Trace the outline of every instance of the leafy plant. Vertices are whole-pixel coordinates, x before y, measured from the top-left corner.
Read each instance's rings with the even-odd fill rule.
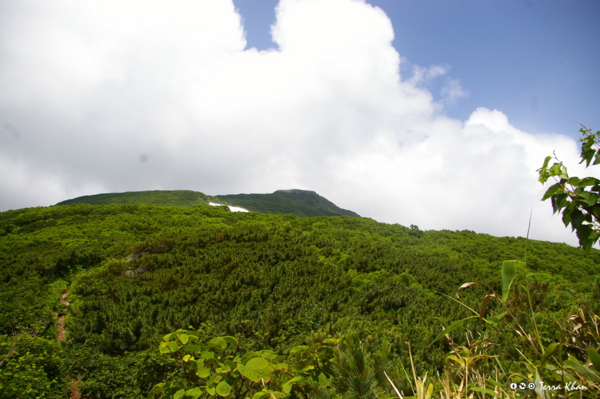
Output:
[[[41,338],[34,332],[25,332],[11,337],[0,335],[0,355],[2,359],[0,363],[0,397],[8,399],[17,398],[41,398],[56,399],[65,397],[67,392],[67,384],[63,369],[63,359],[64,353],[57,342]]]
[[[148,397],[153,398],[215,397],[215,395],[226,398],[241,399],[251,395],[253,399],[280,398],[288,397],[293,386],[303,379],[289,370],[288,364],[283,362],[283,357],[267,350],[239,353],[238,340],[232,336],[217,337],[202,343],[197,332],[181,329],[166,335],[160,346],[160,352],[172,355],[182,372],[179,379],[158,384],[154,387]]]
[[[480,311],[471,310],[475,315],[454,323],[439,334],[432,344],[445,336],[450,340],[449,333],[461,327],[468,319],[478,319],[478,322],[485,322],[486,328],[477,338],[472,334],[468,345],[454,345],[451,354],[446,357],[446,380],[444,386],[446,397],[461,397],[463,392],[485,393],[495,397],[516,397],[517,391],[508,388],[511,383],[527,385],[531,383],[536,394],[542,398],[559,397],[594,397],[600,389],[600,374],[598,349],[600,345],[598,330],[600,319],[597,315],[578,307],[567,320],[557,321],[555,325],[560,333],[559,340],[551,340],[540,332],[531,300],[530,292],[532,285],[527,279],[536,276],[528,273],[524,284],[518,284],[518,288],[527,294],[529,309],[527,317],[523,318],[517,314],[518,306],[510,301],[517,295],[511,295],[511,288],[517,276],[517,269],[526,272],[524,262],[516,261],[504,261],[502,268],[502,297],[490,289],[492,293],[483,297]],[[492,350],[496,337],[507,335],[516,355],[492,353]],[[492,297],[501,304],[501,309],[490,317],[485,317],[486,304]],[[450,380],[461,380],[458,389],[451,389]],[[464,289],[481,283],[464,283],[458,290]],[[586,335],[585,339],[581,340],[581,334]]]
[[[541,201],[551,199],[554,213],[562,211],[565,227],[571,225],[573,231],[576,230],[580,245],[587,251],[600,239],[600,180],[592,177],[588,177],[581,179],[577,177],[570,177],[564,164],[554,154],[555,161],[551,167],[548,166],[552,156],[547,156],[542,167],[538,169],[539,175],[539,180],[543,185],[551,177],[555,178],[556,183],[549,187]],[[582,144],[580,157],[581,163],[586,162],[586,169],[593,160],[593,165],[600,165],[600,131],[594,133],[583,125],[579,132],[584,136],[580,140]]]

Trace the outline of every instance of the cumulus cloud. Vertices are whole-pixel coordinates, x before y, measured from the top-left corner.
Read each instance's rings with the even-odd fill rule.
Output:
[[[62,0],[51,4],[40,0],[0,2],[0,124],[6,132],[0,135],[0,210],[52,204],[68,198],[95,193],[160,189],[193,189],[209,194],[272,192],[278,189],[296,188],[314,190],[344,208],[386,223],[417,224],[423,229],[466,229],[497,235],[525,235],[530,208],[534,208],[531,238],[576,243],[576,237],[564,228],[558,217],[551,218],[551,205],[539,201],[545,189],[537,182],[535,170],[553,150],[569,165],[577,165],[577,143],[567,137],[529,134],[513,127],[502,111],[477,108],[466,122],[448,118],[422,81],[449,74],[447,65],[416,69],[409,77],[400,73],[401,57],[392,46],[394,30],[384,11],[360,0],[280,0],[271,32],[277,48],[265,52],[246,47],[243,19],[229,0],[158,2],[134,0],[102,1]],[[451,102],[467,94],[457,81],[450,78],[441,96]],[[587,174],[580,166],[573,173]]]

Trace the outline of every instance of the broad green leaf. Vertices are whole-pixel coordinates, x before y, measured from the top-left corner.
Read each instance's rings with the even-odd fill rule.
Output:
[[[330,382],[326,375],[322,372],[319,375],[318,379],[319,385],[325,387],[330,386]]]
[[[302,374],[314,369],[314,366],[310,365],[309,365],[305,367],[296,371],[296,374]]]
[[[185,396],[189,396],[195,398],[196,398],[200,397],[203,393],[203,392],[199,387],[195,387],[185,392]]]
[[[550,187],[549,188],[544,195],[542,199],[542,201],[544,201],[551,197],[553,195],[560,189],[562,189],[562,185],[560,183],[556,183]]]
[[[235,345],[239,342],[238,341],[236,338],[230,336],[226,336],[222,337],[224,341],[225,341],[231,345]]]
[[[546,169],[548,166],[549,162],[552,158],[551,156],[547,156],[545,159],[544,163],[541,169]]]
[[[167,345],[168,344],[164,342],[159,345],[159,352],[164,354],[169,353],[171,353]]]
[[[567,208],[563,211],[563,215],[562,219],[565,226],[567,226],[570,224],[571,220],[571,214],[573,210],[575,205],[576,205],[575,202],[571,202]]]
[[[584,214],[578,209],[574,209],[571,215],[571,223],[574,229],[579,228],[584,220]]]
[[[210,359],[214,358],[214,353],[210,351],[202,351],[201,353],[201,357],[205,359]]]
[[[188,336],[188,343],[182,346],[181,349],[184,350],[195,353],[198,353],[202,351],[203,347],[199,345],[195,345],[190,343],[192,337]]]
[[[515,277],[517,269],[517,266],[521,266],[525,267],[525,263],[521,261],[511,260],[513,261],[504,261],[502,265],[502,302],[505,303],[508,297],[509,291],[510,293],[510,288]]]
[[[598,199],[598,196],[595,194],[590,192],[590,193],[586,201],[589,206],[594,206],[596,203]]]
[[[188,341],[188,337],[189,338],[187,334],[178,334],[178,337],[181,342],[185,345]]]
[[[170,341],[174,334],[175,333],[168,333],[170,334],[166,334],[163,339],[165,340],[163,341]]]
[[[304,380],[304,378],[300,376],[296,376],[284,383],[282,388],[285,393],[289,394],[292,388],[294,383],[296,383],[300,382]]]
[[[539,176],[538,180],[543,184],[545,184],[550,176],[550,174],[548,170],[548,164],[552,157],[548,156],[545,159],[543,166],[537,170],[539,172]]]
[[[302,352],[308,349],[308,346],[296,346],[290,350],[289,355],[293,355],[297,353]]]
[[[552,176],[558,176],[561,172],[561,164],[557,163],[555,163],[550,167],[549,171]]]
[[[288,368],[288,364],[284,363],[279,363],[274,365],[274,369],[277,370],[285,369],[286,371]]]
[[[210,394],[211,395],[215,395],[216,388],[213,386],[207,386],[206,388],[206,392]]]
[[[587,177],[583,179],[579,181],[580,182],[576,185],[579,187],[593,186],[598,184],[600,182],[598,179],[591,177]]]
[[[176,342],[170,341],[172,342],[164,342],[160,344],[160,352],[162,353],[166,353],[177,352],[180,348],[180,347]]]
[[[231,370],[229,366],[228,365],[223,363],[219,363],[219,367],[216,370],[216,372],[221,374],[229,372]]]
[[[181,389],[174,394],[173,399],[179,399],[183,398],[185,394],[185,390],[183,389]]]
[[[566,206],[567,198],[568,198],[568,194],[559,194],[552,197],[552,202],[554,213],[556,213]]]
[[[196,375],[201,378],[207,378],[210,374],[210,369],[205,367],[201,367],[197,369]]]
[[[254,394],[252,399],[265,399],[269,397],[268,393],[263,391],[259,391]]]
[[[224,380],[218,384],[216,388],[216,392],[219,396],[226,397],[230,394],[232,387]]]
[[[230,360],[225,360],[225,364],[227,365],[230,370],[232,370],[236,369],[236,363]]]
[[[586,350],[588,355],[590,358],[595,369],[599,372],[600,372],[600,356],[597,351],[597,350],[589,346]]]
[[[221,349],[225,349],[227,347],[227,343],[224,339],[220,337],[216,337],[216,338],[211,339],[208,343],[209,346]]]
[[[278,355],[277,355],[271,351],[268,350],[264,350],[259,352],[261,356],[262,357],[266,359],[272,360],[278,357]]]
[[[295,377],[283,384],[283,391],[286,393],[290,393],[291,390],[295,383],[299,383],[303,381],[304,381],[304,377],[298,377],[300,376],[296,377]]]
[[[562,179],[568,180],[569,178],[568,174],[567,169],[565,166],[561,164],[561,172],[558,176]]]
[[[207,381],[207,385],[212,385],[216,386],[222,379],[223,378],[219,375],[216,375],[212,377]]]
[[[258,382],[262,379],[268,379],[270,376],[269,365],[268,361],[263,358],[257,357],[259,358],[254,358],[248,361],[247,365],[239,364],[238,363],[237,368],[242,375],[254,382]]]
[[[577,229],[576,233],[579,239],[580,244],[584,249],[586,252],[590,249],[594,242],[594,241],[590,239],[590,235],[592,234],[592,226],[588,224],[583,224]]]

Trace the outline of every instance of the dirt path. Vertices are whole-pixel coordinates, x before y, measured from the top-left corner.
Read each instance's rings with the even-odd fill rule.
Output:
[[[58,317],[57,322],[58,328],[57,339],[56,337],[57,342],[61,342],[65,341],[66,333],[64,326],[64,322],[65,314],[61,315],[59,318],[57,313],[56,316]],[[71,391],[69,395],[69,399],[80,399],[81,397],[78,388],[77,383],[81,381],[81,379],[76,380],[72,380],[70,383]],[[68,307],[69,306],[68,297],[69,291],[68,287],[67,290],[63,293],[61,297],[60,302],[63,306]]]
[[[58,326],[58,332],[56,340],[59,342],[65,341],[66,331],[65,333],[64,324],[64,320],[65,316],[64,314],[59,317],[58,318],[57,322]],[[67,288],[67,289],[63,294],[60,299],[60,303],[66,307],[70,306],[67,300],[69,292],[69,288]]]

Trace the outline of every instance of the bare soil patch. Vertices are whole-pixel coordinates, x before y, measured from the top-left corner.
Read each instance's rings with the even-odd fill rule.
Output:
[[[61,315],[58,319],[57,322],[58,328],[57,339],[56,337],[57,342],[61,342],[65,340],[66,334],[66,332],[64,326],[64,321],[65,315]],[[69,292],[69,291],[68,287],[67,289],[62,295],[60,301],[60,303],[66,307],[70,306],[67,300]],[[58,314],[55,315],[58,316]]]
[[[58,328],[57,339],[56,337],[57,342],[61,342],[65,341],[66,333],[64,326],[64,320],[65,316],[63,313],[59,318],[58,313],[54,315],[58,317],[57,322]],[[69,399],[80,399],[81,397],[77,384],[81,381],[81,377],[77,380],[72,380],[70,383],[71,390],[69,394]],[[69,306],[68,297],[69,291],[68,287],[67,290],[63,293],[61,297],[60,302],[63,306],[67,307]]]

